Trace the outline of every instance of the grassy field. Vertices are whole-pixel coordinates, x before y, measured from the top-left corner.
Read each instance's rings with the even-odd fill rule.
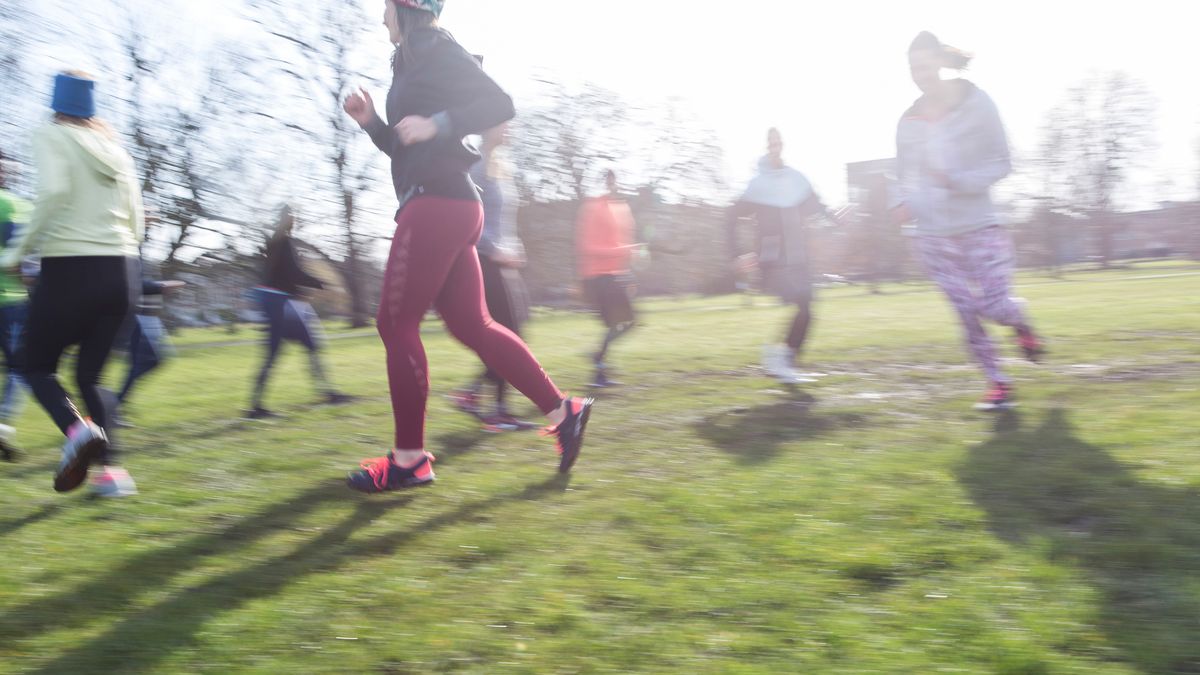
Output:
[[[333,379],[363,400],[348,407],[319,407],[300,350],[288,348],[269,393],[269,403],[287,415],[272,423],[239,420],[259,354],[252,332],[194,331],[181,336],[177,358],[149,377],[127,413],[138,427],[123,434],[128,466],[143,492],[133,499],[105,501],[50,490],[59,441],[46,416],[30,403],[20,424],[21,463],[0,465],[0,673],[417,673],[421,672],[1200,673],[1200,267],[1151,267],[1066,277],[1022,277],[1020,290],[1052,352],[1043,366],[1019,363],[1006,335],[1004,349],[1022,406],[999,418],[970,410],[985,385],[967,361],[947,303],[926,285],[889,286],[877,297],[856,288],[829,288],[821,296],[808,365],[830,374],[818,384],[785,391],[756,368],[760,345],[781,332],[787,311],[761,298],[751,307],[738,297],[647,301],[643,326],[612,350],[624,386],[599,397],[583,456],[569,480],[557,480],[552,443],[534,434],[486,435],[439,397],[479,368],[472,355],[435,329],[427,334],[433,389],[427,435],[440,478],[430,490],[371,497],[349,492],[342,478],[361,458],[381,454],[392,434],[382,346],[369,331],[328,341]],[[528,327],[530,342],[560,386],[581,392],[600,326],[588,315],[550,312]]]

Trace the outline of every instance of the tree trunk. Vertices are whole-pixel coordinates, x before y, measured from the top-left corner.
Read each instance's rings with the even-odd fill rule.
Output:
[[[1113,236],[1111,219],[1105,214],[1098,214],[1094,227],[1097,237],[1098,255],[1102,269],[1107,269],[1111,266],[1111,262],[1113,255]]]
[[[353,193],[343,189],[343,207],[345,223],[346,247],[347,253],[345,263],[342,270],[351,304],[351,327],[359,328],[368,326],[369,315],[366,301],[363,291],[363,281],[362,268],[358,246],[353,233],[354,212],[355,206]]]

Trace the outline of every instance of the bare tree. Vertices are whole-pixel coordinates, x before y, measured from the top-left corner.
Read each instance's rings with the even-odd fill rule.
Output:
[[[362,194],[379,185],[377,178],[385,173],[377,154],[341,107],[343,97],[361,76],[363,60],[360,48],[371,39],[370,30],[376,26],[367,18],[362,3],[357,0],[332,0],[316,4],[299,0],[252,0],[247,4],[272,45],[271,50],[275,56],[267,61],[263,77],[283,78],[292,84],[292,91],[283,93],[302,106],[303,113],[283,115],[274,110],[259,110],[259,116],[273,119],[297,138],[319,159],[323,173],[314,186],[327,195],[340,224],[341,269],[351,301],[352,325],[366,326],[370,311],[364,291],[368,249],[374,237],[359,230],[359,215]]]
[[[537,98],[547,102],[519,111],[512,130],[514,160],[517,166],[516,182],[525,201],[581,200],[586,196],[587,186],[601,166],[618,163],[630,153],[627,126],[630,111],[618,95],[594,84],[586,84],[577,91],[549,79],[538,80],[545,92]]]
[[[663,198],[711,203],[724,203],[727,199],[728,180],[725,174],[723,149],[715,140],[716,134],[685,110],[686,106],[678,99],[672,98],[663,103],[648,106],[638,110],[636,129],[646,137],[641,139],[630,139],[632,147],[637,148],[636,157],[639,168],[643,175],[641,181],[644,191]]]
[[[1117,224],[1114,214],[1133,169],[1139,165],[1151,145],[1155,130],[1155,102],[1144,84],[1122,72],[1112,72],[1100,77],[1093,77],[1071,89],[1064,102],[1050,112],[1044,132],[1041,163],[1046,174],[1048,193],[1063,210],[1087,217],[1090,224],[1097,254],[1102,264],[1107,267],[1114,253],[1113,242]]]
[[[27,0],[5,0],[0,5],[0,91],[5,92],[3,112],[0,116],[0,145],[10,157],[24,158],[28,150],[28,137],[39,111],[44,110],[45,102],[39,98],[22,92],[41,91],[34,87],[33,66],[30,54],[37,46],[46,40],[43,24],[34,6]]]

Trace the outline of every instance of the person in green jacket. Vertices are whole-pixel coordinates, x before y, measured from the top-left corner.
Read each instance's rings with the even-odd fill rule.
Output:
[[[118,462],[110,437],[114,419],[97,383],[118,334],[138,296],[140,281],[138,258],[144,225],[143,205],[133,161],[109,126],[95,116],[94,81],[80,72],[57,74],[52,101],[53,119],[34,133],[32,146],[37,172],[36,198],[29,227],[4,251],[0,266],[13,271],[27,252],[36,249],[41,254],[41,273],[32,295],[20,361],[21,371],[38,401],[67,438],[53,485],[60,493],[75,489],[85,481],[92,463],[102,467],[90,485],[99,496],[114,497],[137,493],[134,482]],[[63,352],[77,344],[76,383],[90,417],[84,417],[64,390],[56,374]]]
[[[13,274],[6,270],[0,270],[0,351],[3,355],[5,366],[4,381],[0,398],[0,457],[10,462],[16,457],[12,445],[16,430],[10,425],[19,412],[23,394],[24,383],[16,369],[16,350],[28,309],[28,292],[19,273]],[[0,250],[6,247],[27,226],[30,208],[28,203],[8,190],[8,181],[16,166],[0,150]]]

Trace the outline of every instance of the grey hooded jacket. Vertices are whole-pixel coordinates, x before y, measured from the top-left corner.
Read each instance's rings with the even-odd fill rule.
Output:
[[[898,200],[907,206],[916,223],[916,236],[952,236],[999,224],[999,218],[990,195],[991,187],[1011,172],[1011,160],[1006,135],[996,107],[990,97],[975,85],[964,81],[967,90],[960,104],[939,120],[934,121],[920,115],[920,100],[912,106],[900,120],[897,131],[897,160]]]

